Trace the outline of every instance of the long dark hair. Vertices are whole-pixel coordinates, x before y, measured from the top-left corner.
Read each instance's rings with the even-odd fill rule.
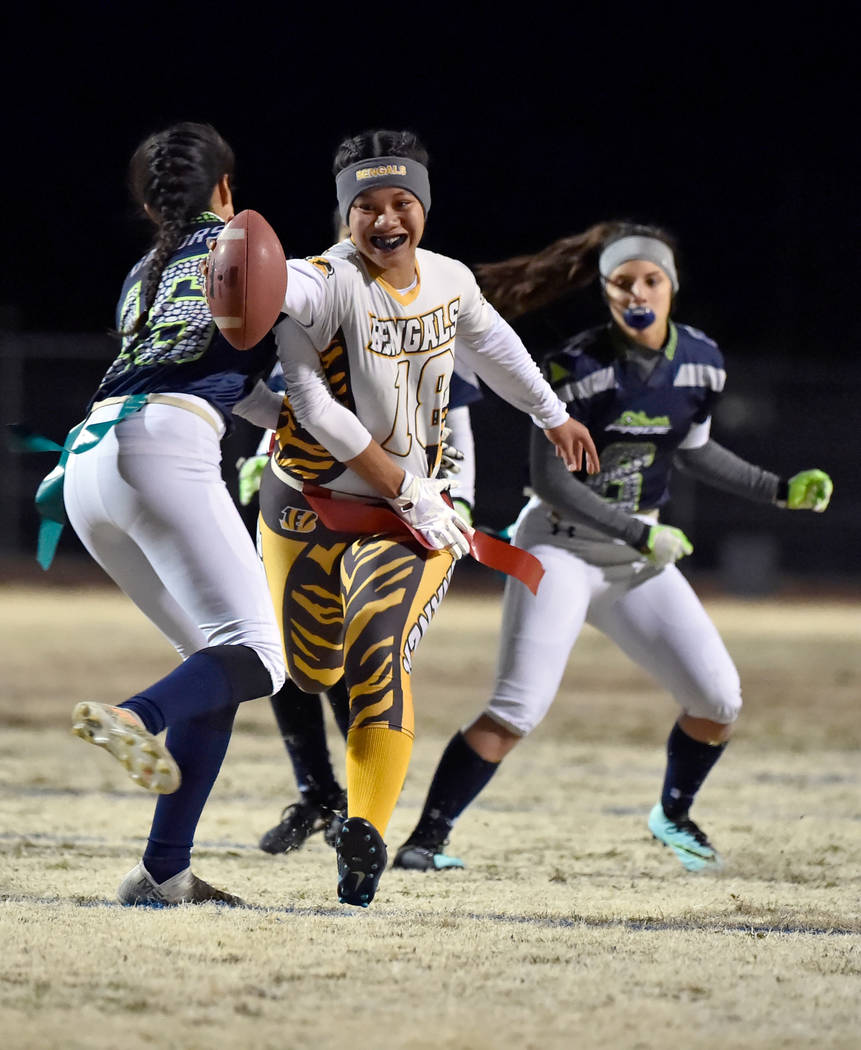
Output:
[[[140,313],[132,328],[122,335],[135,335],[146,322],[164,267],[181,242],[184,230],[193,217],[208,208],[214,188],[223,175],[233,176],[235,160],[232,148],[211,125],[183,122],[151,135],[138,146],[130,160],[128,182],[132,197],[156,225],[153,252],[142,291]]]
[[[427,167],[429,162],[428,152],[416,134],[407,130],[398,131],[379,129],[366,131],[360,134],[343,140],[336,151],[333,163],[333,171],[334,175],[350,165],[368,158],[384,156],[398,156],[413,159]]]
[[[597,223],[581,233],[563,237],[536,253],[514,257],[500,262],[478,265],[475,269],[479,282],[486,297],[504,317],[511,319],[549,304],[592,282],[598,275],[598,260],[603,249],[620,238],[632,235],[655,237],[667,244],[675,251],[674,237],[655,226],[615,220]]]

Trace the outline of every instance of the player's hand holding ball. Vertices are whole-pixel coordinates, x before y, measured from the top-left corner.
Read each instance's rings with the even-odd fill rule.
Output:
[[[816,469],[810,469],[799,472],[789,479],[786,503],[786,507],[791,510],[802,510],[807,509],[821,513],[828,507],[834,488],[831,478],[823,471]]]
[[[656,524],[651,527],[642,552],[650,563],[661,568],[674,563],[683,557],[692,553],[693,546],[685,534],[678,528],[666,525]]]

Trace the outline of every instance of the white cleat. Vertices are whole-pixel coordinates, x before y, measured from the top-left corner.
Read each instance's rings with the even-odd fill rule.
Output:
[[[93,702],[81,702],[75,706],[72,715],[72,732],[86,741],[107,750],[123,765],[134,782],[152,792],[167,794],[172,793],[180,787],[181,777],[179,767],[163,743],[146,729],[131,710]]]
[[[141,861],[124,878],[117,891],[117,898],[123,905],[159,908],[188,904],[213,903],[236,907],[246,907],[245,902],[233,895],[212,886],[193,874],[189,867],[161,883],[156,883]]]

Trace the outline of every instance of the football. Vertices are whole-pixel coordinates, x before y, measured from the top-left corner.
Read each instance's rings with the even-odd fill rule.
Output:
[[[247,350],[259,343],[275,323],[282,309],[287,285],[287,272],[285,254],[276,233],[259,212],[244,209],[226,224],[209,255],[206,265],[206,298],[215,324],[230,344],[238,350]]]

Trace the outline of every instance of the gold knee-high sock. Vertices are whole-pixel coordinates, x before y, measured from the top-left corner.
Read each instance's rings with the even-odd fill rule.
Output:
[[[404,782],[413,746],[412,734],[380,726],[350,729],[347,739],[346,759],[348,815],[366,818],[383,837]]]

